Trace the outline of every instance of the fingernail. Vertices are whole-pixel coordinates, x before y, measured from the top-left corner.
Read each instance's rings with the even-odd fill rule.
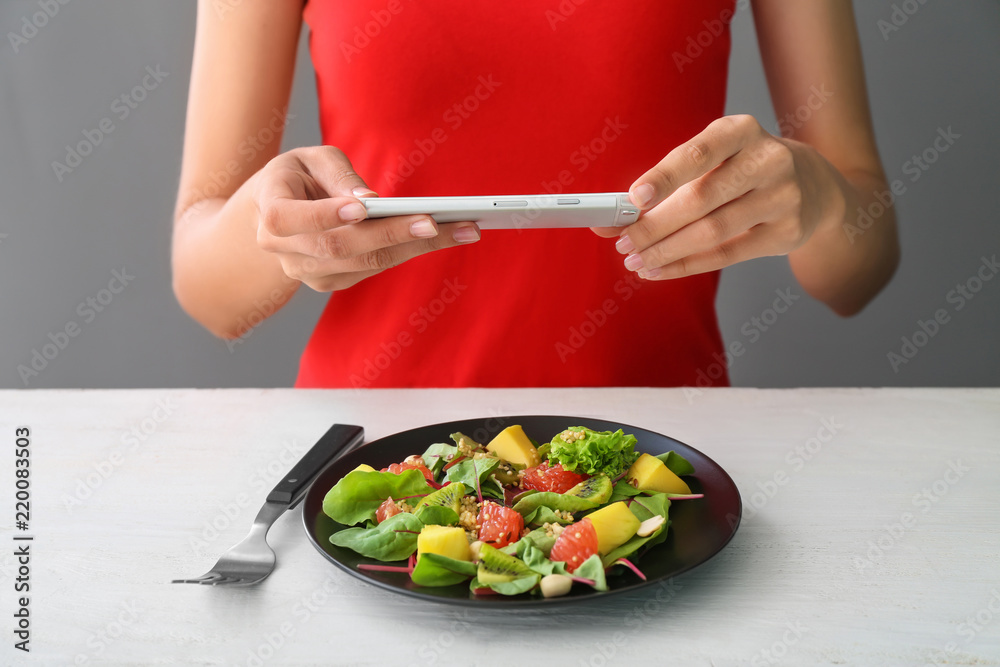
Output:
[[[656,277],[660,275],[660,268],[654,268],[652,269],[643,269],[638,272],[638,276],[643,279],[651,279]]]
[[[643,207],[652,200],[655,193],[653,186],[649,184],[643,184],[636,187],[631,193],[631,199],[636,206]]]
[[[352,194],[357,197],[361,198],[367,196],[378,196],[377,193],[366,187],[357,187],[352,190]]]
[[[362,220],[366,217],[366,210],[363,204],[352,202],[340,208],[338,214],[342,221],[346,223],[353,223]]]
[[[459,229],[458,229],[453,233],[453,237],[456,242],[464,244],[467,243],[472,243],[480,240],[480,233],[475,227],[464,227]]]
[[[436,236],[438,232],[436,228],[430,220],[422,219],[411,224],[410,231],[413,236],[419,238],[427,238]]]
[[[627,256],[624,262],[625,267],[630,271],[638,271],[644,267],[643,260],[639,254],[631,254]]]
[[[635,246],[627,234],[622,234],[616,243],[616,250],[622,254],[629,254],[635,250]]]

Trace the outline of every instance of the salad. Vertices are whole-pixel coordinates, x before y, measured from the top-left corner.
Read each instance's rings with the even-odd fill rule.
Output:
[[[619,431],[595,431],[585,427],[569,427],[541,445],[528,437],[521,426],[510,426],[484,446],[461,433],[451,434],[452,443],[432,443],[425,452],[379,470],[363,464],[343,477],[324,497],[323,513],[347,527],[334,533],[329,541],[384,564],[359,563],[358,569],[403,572],[421,586],[449,586],[467,582],[474,595],[515,595],[529,593],[549,597],[565,595],[576,585],[608,590],[608,576],[632,575],[646,579],[632,559],[666,539],[671,501],[698,498],[682,478],[695,472],[689,462],[673,451],[659,456],[635,452],[636,438]]]

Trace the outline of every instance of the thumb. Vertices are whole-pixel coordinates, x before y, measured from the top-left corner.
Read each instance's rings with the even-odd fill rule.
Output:
[[[623,227],[590,227],[591,231],[603,238],[614,238],[620,236],[623,232],[625,228]]]
[[[308,156],[306,166],[315,180],[325,191],[328,197],[355,197],[360,198],[378,196],[364,181],[356,172],[349,159],[340,149],[333,146],[317,146]]]

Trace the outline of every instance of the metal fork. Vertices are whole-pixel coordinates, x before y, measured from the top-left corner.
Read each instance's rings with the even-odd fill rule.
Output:
[[[329,462],[363,444],[364,430],[359,426],[334,424],[273,489],[255,519],[249,534],[246,538],[226,552],[207,573],[198,578],[173,580],[172,583],[187,583],[207,585],[252,585],[264,580],[275,568],[276,556],[266,539],[267,532],[280,515],[297,505],[314,479]]]

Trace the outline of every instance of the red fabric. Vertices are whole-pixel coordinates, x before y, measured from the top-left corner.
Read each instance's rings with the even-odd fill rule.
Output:
[[[422,3],[412,0],[309,0],[305,11],[318,85],[323,141],[342,148],[366,182],[383,196],[460,195],[622,191],[674,147],[723,114],[733,0],[642,0],[630,3],[518,0],[490,3],[444,0]],[[425,255],[332,295],[301,358],[298,387],[657,386],[728,384],[714,306],[718,273],[665,282],[642,282],[627,271],[613,241],[584,230],[485,231],[480,243]]]

